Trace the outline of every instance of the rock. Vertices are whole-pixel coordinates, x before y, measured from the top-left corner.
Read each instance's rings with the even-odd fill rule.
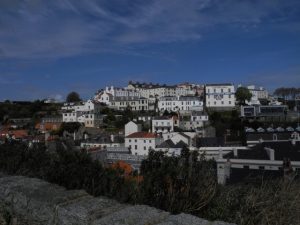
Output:
[[[19,176],[7,176],[0,177],[0,201],[9,206],[9,211],[14,215],[13,219],[16,225],[23,225],[27,224],[34,225],[84,225],[88,224],[93,225],[168,225],[209,225],[229,225],[228,223],[220,222],[212,222],[193,216],[185,214],[171,215],[167,212],[144,205],[131,205],[121,204],[113,200],[103,197],[95,198],[89,195],[85,191],[79,190],[75,190],[69,191],[64,188],[38,179]],[[0,225],[5,222],[0,210]]]

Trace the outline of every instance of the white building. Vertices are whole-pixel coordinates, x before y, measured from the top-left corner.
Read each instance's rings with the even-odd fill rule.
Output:
[[[172,111],[176,112],[178,111],[182,112],[186,111],[197,110],[202,111],[203,109],[203,102],[199,97],[193,96],[170,96],[166,97],[161,97],[158,102],[158,110],[162,112],[166,110],[170,112]]]
[[[247,88],[252,95],[251,99],[250,101],[246,101],[246,104],[251,105],[260,105],[260,99],[268,99],[268,91],[264,88],[262,87],[256,88],[255,85],[249,85],[251,86],[247,86]],[[242,85],[238,85],[238,87],[242,87]]]
[[[211,108],[218,108],[222,109],[231,108],[235,106],[235,89],[233,84],[209,84],[205,86],[205,95],[206,107]]]
[[[203,112],[198,111],[194,111],[191,113],[190,120],[181,120],[179,123],[179,127],[184,130],[196,130],[194,131],[201,130],[203,127],[205,122],[208,122],[209,118],[208,119],[208,115]]]
[[[62,109],[63,122],[77,122],[82,123],[87,127],[97,127],[101,124],[102,118],[101,114],[100,113],[101,105],[91,100],[86,101],[88,102],[70,103],[65,103]]]
[[[148,111],[149,109],[149,100],[145,98],[141,97],[115,97],[111,102],[109,106],[110,108],[118,110],[124,110],[128,108],[129,108],[133,111]]]
[[[177,85],[179,86],[173,85],[164,85],[149,83],[129,82],[129,83],[126,89],[130,90],[134,90],[140,93],[142,97],[153,100],[153,99],[162,97],[167,96],[178,96],[195,95],[195,89],[192,89],[191,86],[187,86]]]
[[[153,133],[143,132],[135,132],[137,133],[133,133],[125,137],[125,147],[129,148],[132,154],[135,155],[148,155],[150,149],[155,150],[156,146],[158,145],[162,142],[162,138],[160,136]]]
[[[174,131],[174,123],[173,118],[163,117],[157,117],[152,120],[152,132],[155,133],[169,133]]]
[[[140,93],[134,90],[132,90],[121,88],[117,88],[112,86],[110,87],[106,87],[105,90],[102,90],[97,93],[94,98],[94,100],[109,105],[109,103],[117,97],[125,98],[129,98],[133,97],[134,98],[138,98],[141,96]]]
[[[129,122],[125,125],[125,136],[127,136],[133,133],[140,132],[142,129],[141,124],[137,124],[131,121]]]

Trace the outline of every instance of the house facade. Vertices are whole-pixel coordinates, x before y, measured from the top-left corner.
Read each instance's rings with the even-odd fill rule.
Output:
[[[235,89],[233,84],[211,84],[205,85],[205,99],[206,107],[209,108],[215,108],[224,109],[228,108],[229,109],[235,107]]]
[[[199,98],[201,97],[191,96],[169,96],[165,97],[161,97],[158,102],[158,109],[160,112],[164,112],[166,110],[170,112],[172,111],[176,112],[178,111],[182,112],[186,111],[197,110],[202,111],[203,109],[203,101]]]
[[[152,132],[155,133],[169,133],[174,131],[174,122],[172,116],[171,118],[165,117],[157,117],[152,120]]]
[[[82,123],[87,127],[99,127],[102,121],[102,117],[100,112],[101,108],[100,104],[95,102],[96,101],[89,100],[85,102],[73,103],[65,103],[63,107],[62,108],[62,116],[63,122],[67,123],[70,122],[77,122]]]
[[[125,137],[125,148],[126,146],[130,150],[133,155],[148,155],[150,149],[155,150],[156,146],[160,144],[162,142],[162,138],[159,136],[153,133],[143,132],[135,132],[137,133],[133,133]]]

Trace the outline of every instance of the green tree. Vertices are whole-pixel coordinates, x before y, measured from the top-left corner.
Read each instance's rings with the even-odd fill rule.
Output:
[[[78,93],[76,92],[70,92],[67,97],[66,100],[66,102],[69,102],[67,103],[72,102],[77,102],[81,101],[81,99]]]
[[[236,91],[235,95],[236,99],[239,103],[241,105],[245,105],[246,100],[249,101],[251,100],[252,95],[249,90],[245,87],[239,87]]]

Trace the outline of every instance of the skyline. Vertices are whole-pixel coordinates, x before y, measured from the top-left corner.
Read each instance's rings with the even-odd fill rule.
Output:
[[[253,84],[265,87],[271,91],[278,87],[300,87],[300,2],[296,0],[285,1],[275,0],[249,1],[191,0],[152,0],[147,2],[140,0],[93,0],[82,2],[67,0],[55,0],[50,2],[39,0],[32,1],[2,0],[0,4],[0,101],[5,99],[18,100],[31,100],[52,97],[63,98],[71,91],[76,91],[84,98],[91,97],[97,90],[107,86],[125,86],[129,80],[145,82],[174,84],[187,81],[193,83],[216,83]]]

